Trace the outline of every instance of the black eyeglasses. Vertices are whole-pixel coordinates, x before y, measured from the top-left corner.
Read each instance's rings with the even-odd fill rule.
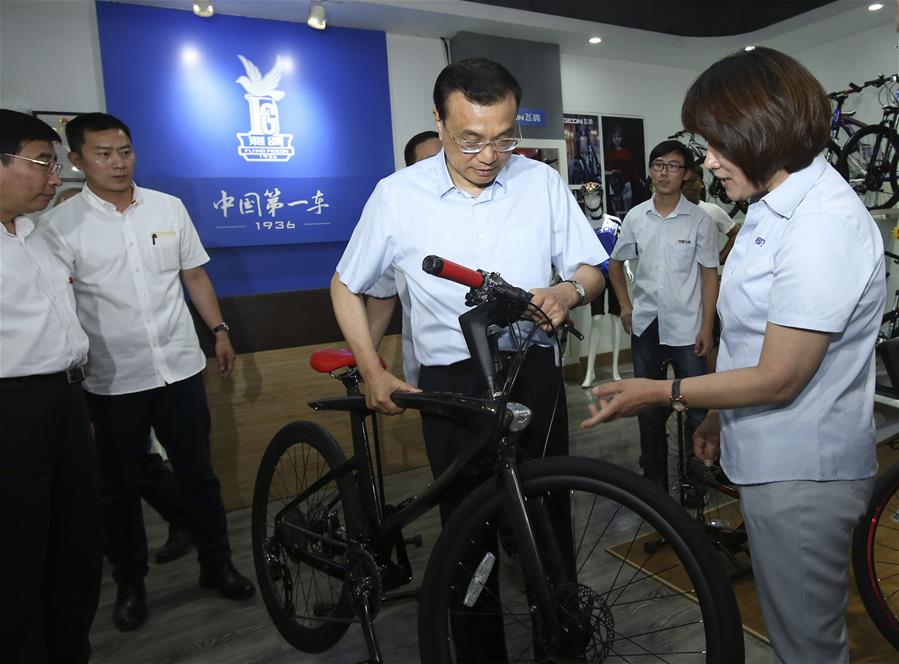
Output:
[[[650,167],[652,170],[658,173],[666,172],[677,173],[686,168],[684,165],[676,162],[665,162],[658,160],[651,162]]]
[[[49,174],[60,175],[62,168],[62,164],[58,163],[54,160],[49,161],[49,162],[26,157],[19,155],[8,153],[1,153],[6,156],[27,161],[37,165],[43,170]]]

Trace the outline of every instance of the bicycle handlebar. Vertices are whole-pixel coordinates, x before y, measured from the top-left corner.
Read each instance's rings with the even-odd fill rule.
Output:
[[[458,283],[474,289],[480,289],[484,284],[485,277],[483,273],[463,266],[435,255],[429,255],[424,258],[422,264],[422,268],[426,273]]]

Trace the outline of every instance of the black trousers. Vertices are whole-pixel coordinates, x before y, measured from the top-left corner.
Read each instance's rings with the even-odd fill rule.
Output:
[[[149,432],[152,427],[169,457],[183,500],[186,518],[201,564],[220,562],[230,558],[226,518],[221,496],[220,484],[211,466],[209,446],[210,419],[202,373],[159,388],[123,395],[99,395],[87,393],[87,400],[96,435],[101,475],[101,496],[106,530],[105,553],[113,568],[113,577],[117,583],[143,578],[148,572],[148,553],[140,497],[140,487]]]
[[[90,658],[89,632],[98,604],[102,566],[102,540],[96,457],[81,385],[67,383],[62,376],[0,379],[0,399],[3,423],[0,432],[0,525],[3,535],[0,545],[0,658],[5,664],[84,663]]]
[[[568,425],[567,402],[559,368],[554,364],[554,352],[551,348],[532,347],[528,352],[509,400],[524,404],[532,410],[532,422],[518,437],[524,457],[533,458],[568,454]],[[453,617],[452,624],[457,660],[461,664],[480,664],[508,661],[503,638],[503,615],[490,615],[492,607],[482,611],[476,604],[470,615],[465,615],[460,606]],[[474,438],[484,438],[492,432],[474,429],[470,423],[428,415],[422,412],[423,438],[434,478],[442,473]],[[485,383],[472,359],[446,366],[422,366],[418,385],[425,391],[453,392],[478,396],[483,394]],[[444,524],[457,507],[472,491],[489,477],[490,467],[485,465],[479,472],[473,472],[457,483],[440,503],[441,519]],[[567,496],[560,501],[550,500],[550,510],[560,538],[570,538]],[[496,565],[483,593],[484,601],[500,597]],[[475,557],[483,555],[484,547],[497,550],[496,534],[486,536],[494,541],[481,542],[471,550]],[[506,549],[515,547],[506,528],[501,527],[499,535]],[[480,561],[474,558],[465,562],[464,568],[475,569]]]
[[[707,371],[707,358],[696,356],[693,346],[669,346],[660,344],[658,319],[655,319],[640,336],[632,335],[632,359],[635,378],[665,379],[667,369],[663,364],[670,360],[677,378],[684,378],[705,375]],[[666,419],[669,413],[669,408],[654,406],[641,410],[637,415],[640,434],[641,453],[640,462],[644,476],[660,484],[666,491],[669,487],[668,462],[665,445],[666,435]],[[707,411],[690,407],[686,413],[683,442],[685,459],[693,455],[693,434],[705,417]],[[671,455],[677,455],[676,441],[672,441]]]
[[[173,528],[187,528],[187,523],[183,503],[177,481],[172,471],[160,455],[155,453],[145,453],[140,483],[140,496]]]

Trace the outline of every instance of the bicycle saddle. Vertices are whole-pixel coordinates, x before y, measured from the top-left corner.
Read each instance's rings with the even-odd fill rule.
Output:
[[[348,349],[322,349],[312,353],[309,362],[310,366],[316,371],[320,373],[331,373],[340,368],[357,366],[352,352]],[[378,357],[383,368],[387,369],[387,364],[382,357]]]

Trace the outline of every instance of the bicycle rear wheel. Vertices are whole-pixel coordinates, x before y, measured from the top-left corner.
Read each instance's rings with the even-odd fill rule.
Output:
[[[899,198],[899,184],[896,170],[899,151],[899,136],[879,126],[872,126],[855,132],[840,152],[836,168],[859,196],[867,209],[871,210],[891,207]]]
[[[264,603],[278,631],[293,647],[304,652],[317,653],[329,649],[343,636],[352,620],[354,612],[343,572],[348,535],[360,522],[358,497],[351,472],[325,478],[326,474],[346,461],[341,448],[326,430],[310,422],[294,422],[282,428],[271,441],[264,454],[257,474],[253,500],[251,533],[256,575]]]
[[[899,649],[899,463],[892,467],[877,481],[866,514],[853,533],[852,555],[853,569],[859,594],[870,617],[880,632],[895,648]]]
[[[502,523],[504,502],[495,481],[486,482],[455,511],[436,544],[425,573],[419,616],[419,638],[422,660],[427,664],[465,661],[471,654],[463,652],[472,644],[492,648],[491,655],[477,655],[473,661],[535,662],[540,661],[614,662],[641,661],[740,663],[744,660],[743,640],[738,609],[732,588],[702,531],[661,489],[627,470],[596,460],[570,457],[553,457],[525,463],[520,467],[524,494],[541,559],[547,573],[559,620],[567,626],[565,655],[549,654],[542,638],[540,615],[534,613],[514,545],[494,546],[496,525]],[[568,497],[568,523],[546,518],[548,497]],[[559,565],[550,552],[561,547],[574,559]],[[664,538],[664,547],[649,546]]]

